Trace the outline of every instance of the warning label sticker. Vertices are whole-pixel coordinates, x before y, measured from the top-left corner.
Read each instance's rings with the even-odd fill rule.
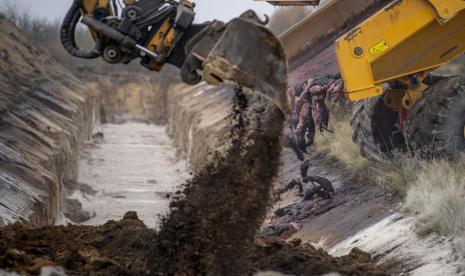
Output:
[[[383,40],[382,41],[378,43],[373,47],[370,49],[370,53],[371,53],[373,57],[376,57],[380,55],[386,51],[390,48],[390,45],[386,42],[388,41]]]

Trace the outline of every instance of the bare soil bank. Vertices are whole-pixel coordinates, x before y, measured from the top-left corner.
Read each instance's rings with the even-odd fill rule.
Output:
[[[27,220],[39,225],[48,225],[54,223],[60,211],[64,209],[65,187],[74,181],[77,173],[76,164],[82,142],[89,138],[94,117],[93,103],[97,100],[98,95],[85,88],[80,81],[56,62],[50,54],[33,43],[9,22],[0,18],[0,226],[19,220]]]

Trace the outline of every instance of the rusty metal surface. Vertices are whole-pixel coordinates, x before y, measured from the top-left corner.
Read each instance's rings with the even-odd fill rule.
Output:
[[[275,102],[283,110],[288,110],[288,106],[281,103],[287,103],[286,96],[282,91],[286,91],[287,83],[287,67],[286,58],[280,41],[264,26],[253,21],[236,18],[229,23],[223,35],[211,52],[204,64],[204,80],[213,84],[228,80],[233,81],[257,91]]]

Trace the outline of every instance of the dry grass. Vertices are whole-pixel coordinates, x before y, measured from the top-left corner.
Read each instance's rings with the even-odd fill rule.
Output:
[[[464,236],[465,232],[465,157],[461,160],[457,162],[442,161],[420,162],[416,171],[416,178],[411,184],[408,190],[405,205],[405,210],[415,214],[418,218],[418,230],[420,234],[427,234],[434,232],[444,235]]]
[[[356,171],[368,167],[370,162],[361,156],[359,147],[356,144],[352,142],[352,129],[347,118],[345,118],[338,120],[333,120],[330,125],[330,129],[335,133],[326,132],[323,134],[317,133],[315,141],[315,147],[317,150],[326,152],[330,155],[338,159],[350,168]]]
[[[417,232],[421,235],[426,235],[434,232],[446,236],[454,236],[458,238],[465,236],[465,156],[459,161],[434,160],[430,161],[418,160],[400,152],[391,163],[382,164],[369,161],[361,157],[358,146],[351,141],[352,129],[349,124],[349,120],[347,116],[336,117],[332,120],[331,127],[336,133],[317,134],[315,146],[317,150],[324,151],[341,161],[357,175],[363,175],[405,197],[404,211],[418,217]],[[458,246],[458,250],[463,249],[465,253],[465,242],[462,247]]]
[[[325,152],[339,160],[356,173],[359,171],[365,171],[369,166],[371,162],[361,156],[359,147],[352,140],[353,129],[350,125],[350,121],[352,114],[352,108],[350,103],[338,102],[340,103],[329,103],[328,106],[330,113],[330,119],[329,128],[332,132],[326,132],[322,134],[317,132],[315,139],[314,147],[316,150]]]

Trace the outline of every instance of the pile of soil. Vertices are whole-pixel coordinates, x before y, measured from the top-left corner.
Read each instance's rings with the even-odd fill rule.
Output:
[[[42,267],[57,265],[63,267],[69,275],[84,275],[94,271],[106,275],[124,275],[145,274],[144,265],[146,254],[153,242],[153,231],[147,228],[134,212],[129,212],[119,222],[111,221],[98,227],[88,226],[77,226],[73,225],[38,228],[28,224],[17,223],[6,227],[0,231],[0,268],[28,275],[36,275],[40,273]]]
[[[250,272],[263,271],[276,271],[290,275],[322,275],[335,272],[345,275],[389,275],[380,268],[374,265],[370,255],[358,249],[353,249],[348,256],[335,258],[330,256],[323,249],[317,249],[313,246],[309,244],[301,244],[300,240],[295,240],[288,243],[277,241],[256,245],[254,254],[251,258],[253,270]]]
[[[154,241],[154,232],[146,227],[137,217],[134,212],[129,212],[119,222],[111,221],[99,227],[83,226],[64,226],[37,228],[27,224],[18,223],[8,226],[0,231],[0,267],[9,271],[13,271],[26,275],[39,275],[42,267],[51,266],[61,266],[68,275],[171,275],[173,263],[165,270],[161,270],[156,273],[146,270],[145,264],[156,261],[151,259],[146,260],[146,254]],[[320,275],[331,272],[337,272],[347,275],[387,275],[376,267],[368,254],[355,249],[347,257],[333,258],[323,251],[308,244],[302,244],[298,241],[287,243],[276,241],[254,243],[246,257],[247,261],[242,268],[242,275],[250,275],[259,271],[276,271],[297,275]],[[197,265],[194,260],[185,259],[184,264],[190,267]],[[177,272],[182,275],[197,275],[190,271]],[[237,275],[227,271],[222,275]],[[205,271],[205,275],[212,275],[216,273]]]
[[[248,270],[246,254],[253,248],[255,235],[265,216],[266,209],[270,202],[272,181],[278,170],[280,150],[280,135],[284,119],[284,115],[280,109],[269,100],[253,95],[252,91],[245,88],[230,86],[223,86],[230,93],[235,94],[234,106],[231,115],[230,137],[225,137],[224,143],[229,145],[224,152],[218,152],[214,162],[205,168],[190,182],[186,185],[183,198],[173,203],[171,214],[161,223],[161,230],[157,235],[156,241],[151,251],[149,268],[152,273],[161,273],[191,275],[244,275]]]

